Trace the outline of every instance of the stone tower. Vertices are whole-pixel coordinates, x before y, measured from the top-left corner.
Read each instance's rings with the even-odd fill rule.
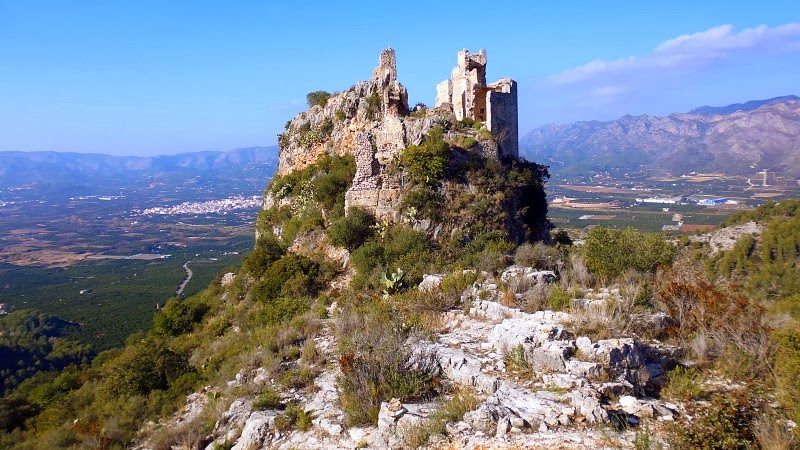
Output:
[[[458,64],[452,71],[451,78],[442,82],[437,85],[436,107],[449,104],[457,120],[467,118],[483,122],[498,142],[501,156],[508,158],[518,158],[518,111],[516,82],[509,78],[504,78],[490,84],[486,84],[486,50],[481,50],[472,56],[466,48],[458,52]]]

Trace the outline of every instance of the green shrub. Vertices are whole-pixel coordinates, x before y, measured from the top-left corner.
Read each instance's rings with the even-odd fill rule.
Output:
[[[378,92],[374,92],[366,97],[367,105],[366,116],[371,119],[376,119],[378,114],[381,110],[381,105],[382,103],[380,94]]]
[[[424,142],[418,146],[411,146],[404,150],[401,156],[401,161],[407,172],[410,180],[420,183],[432,185],[438,184],[443,179],[448,164],[449,154],[448,156],[449,146],[443,139],[443,129],[439,128],[433,128],[428,133]]]
[[[478,141],[473,138],[469,137],[468,137],[464,139],[462,144],[464,149],[471,149],[475,147],[478,143]]]
[[[666,381],[662,387],[660,393],[662,398],[673,401],[693,401],[701,399],[706,396],[706,392],[702,387],[700,383],[700,374],[696,369],[679,366],[668,372]]]
[[[632,228],[620,230],[604,227],[595,227],[589,233],[582,248],[589,270],[594,274],[607,281],[614,279],[630,269],[634,269],[643,272],[654,272],[657,267],[670,264],[675,254],[675,247],[660,235],[643,233]]]
[[[798,381],[800,377],[800,330],[794,328],[779,331],[774,334],[774,339],[776,346],[774,357],[774,374],[778,400],[788,409],[793,421],[800,420],[800,385]]]
[[[112,396],[125,395],[146,395],[155,390],[167,390],[174,381],[193,370],[189,365],[187,355],[170,349],[162,339],[146,338],[132,346],[127,347],[111,364],[107,364],[104,368],[107,377],[105,385],[109,388],[108,394]]]
[[[415,230],[409,226],[399,225],[392,227],[388,232],[384,244],[386,263],[391,266],[402,256],[412,254],[421,255],[427,252],[430,247],[426,234]]]
[[[351,254],[350,260],[350,264],[355,267],[359,274],[366,275],[370,273],[373,269],[384,267],[386,263],[385,256],[385,252],[383,247],[380,243],[371,240],[366,242]]]
[[[270,265],[281,258],[285,254],[285,250],[276,236],[270,232],[264,233],[258,239],[254,248],[251,252],[245,259],[242,265],[242,269],[247,273],[259,279]]]
[[[687,404],[687,413],[695,418],[689,423],[677,423],[668,429],[667,441],[673,449],[747,450],[756,447],[756,441],[753,426],[754,421],[760,414],[754,404],[741,393],[728,393],[713,395],[709,404]]]
[[[198,296],[192,300],[182,301],[176,298],[169,299],[162,310],[156,313],[154,317],[153,329],[155,333],[176,336],[191,331],[195,323],[200,321],[208,310],[208,306],[200,301]]]
[[[412,351],[406,340],[406,332],[400,324],[392,321],[393,314],[387,303],[375,301],[367,303],[361,302],[347,307],[340,315],[337,322],[340,356],[339,363],[342,373],[337,381],[340,391],[340,402],[351,426],[375,423],[381,402],[396,397],[405,402],[432,398],[436,394],[438,369],[435,359],[431,355]]]
[[[322,106],[324,107],[331,95],[329,92],[323,91],[315,91],[307,94],[306,99],[307,97],[307,102],[309,107],[318,106]]]
[[[319,372],[308,366],[300,366],[300,367],[286,371],[281,376],[279,380],[280,384],[286,389],[301,389],[309,386],[313,384],[315,379]]]
[[[299,274],[306,275],[312,280],[316,280],[318,273],[318,265],[308,258],[301,255],[286,255],[274,263],[265,271],[263,279],[254,288],[255,298],[262,302],[267,303],[278,298],[281,294],[284,283]]]
[[[295,429],[302,431],[306,431],[311,429],[314,416],[311,412],[305,412],[302,406],[296,403],[291,403],[286,406],[284,413],[276,417],[275,424],[276,429],[283,432]]]
[[[357,207],[353,207],[347,213],[347,215],[333,222],[326,232],[332,245],[344,247],[352,252],[362,245],[372,235],[375,222],[374,216],[364,209]]]
[[[401,209],[406,211],[413,207],[416,210],[416,219],[424,218],[436,222],[441,222],[443,214],[442,210],[444,202],[444,197],[429,186],[425,185],[420,185],[415,188],[406,194],[401,202]]]
[[[571,299],[572,298],[569,292],[566,291],[557,285],[553,285],[550,291],[549,302],[549,308],[556,311],[563,311],[569,308]]]

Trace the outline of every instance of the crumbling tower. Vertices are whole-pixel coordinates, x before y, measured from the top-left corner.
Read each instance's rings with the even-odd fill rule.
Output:
[[[486,84],[486,50],[481,50],[472,56],[466,48],[458,52],[458,65],[452,70],[451,78],[442,82],[437,85],[436,107],[449,104],[457,120],[470,119],[483,122],[498,142],[501,157],[518,158],[518,111],[516,82],[509,78],[504,78],[490,84]]]

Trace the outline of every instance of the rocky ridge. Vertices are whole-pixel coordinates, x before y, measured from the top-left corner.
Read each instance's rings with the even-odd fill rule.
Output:
[[[443,314],[439,333],[434,340],[414,340],[415,351],[434,358],[443,383],[476,393],[481,401],[457,422],[447,424],[447,436],[438,436],[431,441],[429,448],[546,448],[554,444],[562,448],[632,448],[635,431],[609,432],[605,424],[616,425],[624,430],[643,421],[656,423],[673,421],[681,412],[681,406],[662,402],[647,396],[658,387],[664,375],[682,355],[682,349],[629,338],[593,340],[573,333],[577,317],[567,312],[539,311],[531,314],[502,305],[497,283],[490,278],[467,289],[462,298],[469,310],[453,310]],[[254,410],[252,396],[234,398],[206,440],[206,450],[213,450],[215,445],[227,443],[237,450],[260,448],[295,449],[407,448],[410,435],[441,407],[441,403],[403,404],[395,399],[382,403],[377,426],[348,428],[338,402],[336,379],[341,376],[332,326],[335,319],[328,319],[315,343],[330,362],[314,381],[314,389],[307,392],[290,391],[282,394],[283,402],[298,402],[312,416],[312,427],[306,431],[281,431],[276,423],[280,410]],[[181,414],[164,426],[174,427],[199,415],[210,404],[209,398],[214,389],[208,387],[205,392],[190,395]],[[231,389],[271,385],[264,368],[242,370],[227,385]],[[504,272],[504,277],[537,278],[539,270],[512,266]],[[427,289],[442,276],[429,276],[420,288]],[[605,292],[600,298],[613,300],[615,292]],[[575,305],[586,305],[588,301],[574,300]],[[335,303],[330,310],[335,315]]]
[[[765,169],[790,176],[800,176],[798,137],[800,133],[800,100],[791,95],[774,102],[768,101],[756,109],[708,108],[690,114],[678,113],[664,117],[643,115],[639,116],[627,115],[611,122],[590,121],[559,125],[545,125],[526,134],[521,141],[522,154],[529,158],[550,160],[555,171],[600,171],[614,168],[634,170],[642,166],[678,175],[691,172],[722,172],[732,174],[749,174]]]

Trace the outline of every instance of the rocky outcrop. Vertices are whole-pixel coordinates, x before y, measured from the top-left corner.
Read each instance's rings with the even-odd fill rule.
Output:
[[[419,143],[430,121],[408,116],[407,90],[397,79],[394,49],[386,49],[380,54],[378,66],[369,80],[358,82],[346,91],[334,94],[322,105],[315,105],[298,115],[288,123],[286,130],[279,138],[280,152],[277,175],[284,175],[311,165],[326,155],[352,154],[358,149],[364,149],[365,139],[373,153],[381,149],[385,153],[405,148],[409,142]]]
[[[497,296],[498,286],[490,281],[475,284],[464,291],[462,301],[470,306],[469,310],[452,310],[442,315],[439,333],[435,337],[411,342],[415,353],[432,359],[442,384],[473,392],[478,396],[477,405],[455,421],[446,424],[447,436],[439,436],[429,443],[429,448],[473,448],[478,445],[493,448],[540,448],[543,441],[558,444],[559,448],[598,448],[612,441],[621,448],[630,447],[636,428],[611,435],[602,429],[615,420],[617,426],[636,426],[641,421],[673,421],[680,407],[647,396],[652,388],[682,353],[679,348],[627,338],[593,340],[572,331],[577,318],[570,313],[554,311],[525,312],[485,298]],[[252,396],[233,399],[205,441],[207,450],[226,443],[236,450],[256,448],[297,449],[405,448],[435,417],[442,402],[404,403],[396,399],[387,399],[381,404],[377,424],[366,427],[348,427],[344,412],[340,409],[337,379],[342,373],[338,366],[335,337],[327,323],[314,343],[330,362],[315,379],[313,390],[282,392],[281,401],[299,404],[312,418],[310,431],[286,430],[276,423],[283,411],[276,409],[254,411]],[[265,368],[241,369],[229,385],[229,392],[255,391],[272,383]],[[207,394],[189,395],[186,407],[173,426],[200,416],[209,403]],[[505,278],[533,276],[541,272],[513,266],[504,271]],[[434,289],[443,275],[429,275],[423,288]]]
[[[421,144],[425,134],[433,127],[446,122],[453,123],[467,117],[456,114],[452,102],[447,102],[430,109],[421,109],[410,115],[407,89],[397,80],[396,57],[392,48],[383,51],[370,79],[357,83],[346,91],[333,94],[322,105],[315,105],[288,122],[285,132],[279,136],[280,155],[277,173],[283,175],[302,169],[315,163],[325,156],[352,154],[356,159],[357,172],[346,198],[346,208],[357,206],[368,210],[381,219],[398,220],[402,180],[396,164],[400,153],[409,146]],[[474,151],[488,158],[500,159],[517,157],[517,120],[516,83],[508,78],[486,86],[485,76],[473,86],[479,102],[471,105],[472,110],[484,112],[470,114],[472,119],[483,121],[493,139],[482,136],[474,129],[457,133],[448,133],[447,138],[453,141],[462,141],[468,135],[473,141]]]

